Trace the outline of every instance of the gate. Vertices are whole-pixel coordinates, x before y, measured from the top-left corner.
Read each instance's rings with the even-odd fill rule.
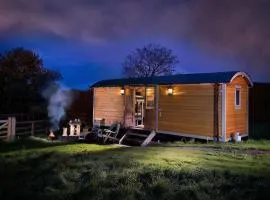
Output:
[[[11,141],[15,138],[16,126],[16,118],[14,117],[10,117],[6,120],[0,120],[0,139],[3,140],[7,141]]]

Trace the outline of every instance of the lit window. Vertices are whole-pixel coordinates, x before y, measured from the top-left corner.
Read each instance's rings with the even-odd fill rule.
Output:
[[[235,91],[235,108],[240,109],[241,107],[241,87],[240,86],[236,86]]]
[[[173,89],[172,88],[168,88],[168,95],[173,95]]]
[[[123,88],[120,90],[120,94],[123,95],[125,94],[125,90]]]

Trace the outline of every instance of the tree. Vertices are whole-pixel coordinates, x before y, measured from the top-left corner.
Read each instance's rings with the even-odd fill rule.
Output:
[[[41,58],[35,53],[29,50],[26,50],[22,48],[15,48],[0,55],[0,109],[1,113],[28,112],[32,107],[39,106],[44,102],[41,93],[42,90],[49,82],[57,80],[61,78],[61,76],[58,72],[48,69],[43,66],[43,62]]]
[[[174,73],[175,71],[176,66],[179,62],[177,56],[173,55],[172,50],[168,49],[165,47],[159,45],[153,44],[149,44],[141,48],[138,48],[133,52],[127,56],[122,66],[123,68],[123,74],[127,77],[131,78],[132,77],[149,77],[165,75],[170,75]]]

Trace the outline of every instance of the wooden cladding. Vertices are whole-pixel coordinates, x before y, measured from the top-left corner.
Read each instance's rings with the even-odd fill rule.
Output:
[[[94,118],[104,118],[107,125],[109,125],[115,121],[120,121],[126,127],[134,126],[136,121],[135,110],[136,97],[144,100],[144,128],[150,130],[155,130],[178,134],[190,135],[190,137],[198,136],[202,138],[217,136],[228,139],[234,133],[238,132],[242,135],[248,134],[248,81],[243,76],[237,76],[231,83],[223,84],[201,84],[179,85],[161,85],[153,87],[138,87],[126,86],[124,95],[120,94],[121,87],[114,87],[94,88]],[[168,96],[168,88],[172,88],[173,94]],[[236,99],[236,94],[239,94],[239,99]]]
[[[135,89],[133,88],[125,88],[125,100],[124,105],[125,103],[124,120],[124,126],[127,127],[134,126],[135,122],[135,118],[134,114],[135,108],[135,98],[134,93],[135,95]]]
[[[194,134],[213,137],[214,131],[213,125],[214,121],[214,92],[213,85],[177,85],[173,87],[173,95],[168,95],[167,90],[168,86],[160,86],[159,106],[158,119],[158,128],[159,130],[189,134]]]
[[[218,142],[219,140],[219,93],[220,89],[219,84],[214,84],[213,89],[214,89],[213,93],[214,91],[213,110],[213,130],[214,134],[213,134],[215,138],[216,138]]]
[[[156,128],[156,106],[155,91],[155,87],[147,87],[146,90],[146,107],[145,114],[144,125],[145,129],[150,130],[155,130]]]
[[[105,120],[105,124],[108,125],[112,124],[113,122],[118,121],[122,123],[124,122],[124,95],[121,95],[120,92],[121,88],[119,87],[106,87],[104,88],[95,88],[94,91],[94,119],[97,118],[104,118]]]
[[[227,89],[226,106],[227,110],[226,117],[226,136],[227,138],[231,137],[234,133],[238,132],[242,134],[248,134],[247,125],[248,127],[248,83],[246,79],[244,77],[238,76],[231,83],[227,84]],[[240,105],[236,105],[236,97],[237,93],[236,90],[240,91],[239,92],[240,97],[239,101]]]
[[[155,88],[153,87],[147,87],[146,90],[146,109],[154,109],[155,105],[155,100],[154,102],[155,98]]]

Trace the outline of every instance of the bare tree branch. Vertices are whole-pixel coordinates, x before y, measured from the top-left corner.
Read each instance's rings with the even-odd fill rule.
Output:
[[[127,77],[148,77],[166,75],[170,75],[174,73],[175,71],[176,66],[179,62],[177,56],[173,55],[173,54],[172,50],[166,48],[159,45],[153,44],[149,44],[141,48],[138,48],[133,52],[127,56],[123,64],[122,63],[123,69],[123,74]]]

